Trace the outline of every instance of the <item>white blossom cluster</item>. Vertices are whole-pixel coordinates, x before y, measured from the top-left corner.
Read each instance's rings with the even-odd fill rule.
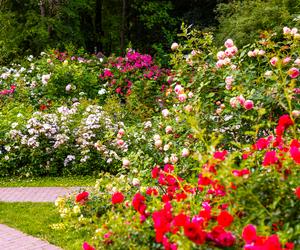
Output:
[[[71,163],[84,163],[91,159],[91,155],[96,153],[103,159],[109,163],[115,160],[121,161],[120,152],[126,152],[128,148],[128,142],[119,143],[120,139],[116,135],[120,128],[124,127],[124,123],[114,122],[100,106],[96,105],[90,105],[85,108],[83,112],[77,107],[82,104],[75,102],[71,107],[63,106],[58,107],[53,113],[47,113],[39,111],[34,113],[23,125],[16,122],[11,123],[11,129],[7,134],[7,148],[10,144],[15,152],[25,147],[34,150],[38,149],[54,155],[57,150],[62,150],[68,154],[64,160],[64,166],[68,166]],[[46,160],[48,166],[50,161],[56,161],[52,157]]]

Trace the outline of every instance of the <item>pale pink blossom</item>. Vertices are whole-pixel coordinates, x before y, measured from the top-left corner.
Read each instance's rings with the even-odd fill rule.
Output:
[[[171,126],[168,126],[165,128],[165,132],[168,134],[172,133],[173,130]]]
[[[298,58],[293,62],[297,65],[300,66],[300,58]]]
[[[291,31],[292,36],[293,35],[297,34],[298,30],[297,28],[292,28]]]
[[[194,92],[189,92],[188,95],[189,98],[192,98],[194,94],[192,93]]]
[[[155,147],[160,148],[162,145],[162,140],[159,139],[154,141],[156,142],[154,143]]]
[[[156,134],[153,136],[154,141],[160,140],[160,135]]]
[[[118,141],[117,139],[117,144],[118,146],[122,146],[124,143],[125,142],[121,139],[119,139]]]
[[[170,158],[171,163],[173,163],[173,164],[177,163],[178,159],[178,157],[174,154],[172,154]]]
[[[183,93],[184,91],[184,89],[181,85],[177,84],[174,89],[174,90],[177,95]]]
[[[256,49],[253,50],[253,55],[254,57],[258,55],[259,51],[260,50],[256,48]]]
[[[178,95],[178,99],[180,102],[184,102],[187,98],[187,95],[183,93],[184,94],[180,94]]]
[[[228,84],[232,84],[234,80],[235,79],[231,76],[227,76],[225,79],[225,83]]]
[[[221,114],[223,110],[221,108],[217,108],[219,109],[216,109],[216,114],[220,115]]]
[[[265,51],[263,50],[259,50],[258,54],[261,56],[265,55]]]
[[[139,179],[135,178],[133,178],[132,182],[133,186],[140,186],[140,182]]]
[[[118,134],[122,135],[122,137],[125,133],[124,129],[122,127],[120,130],[119,128]]]
[[[234,45],[233,40],[231,39],[227,39],[224,44],[225,47],[228,48],[235,46]]]
[[[182,153],[181,152],[182,157],[188,157],[190,153],[189,149],[185,148],[183,148]]]
[[[168,151],[170,149],[170,145],[169,144],[165,144],[167,145],[164,145],[163,149],[164,151]]]
[[[264,74],[266,78],[270,78],[272,76],[273,72],[270,70],[269,70],[264,73],[266,74]]]
[[[300,111],[298,110],[294,110],[293,109],[292,114],[294,117],[299,117],[300,115]]]
[[[163,109],[162,112],[163,117],[167,117],[169,114],[169,110],[167,109]]]
[[[232,89],[232,85],[230,84],[226,84],[225,87],[226,90],[231,90]]]
[[[224,61],[224,65],[227,65],[231,63],[231,62],[230,58],[225,58]]]
[[[231,107],[236,108],[238,106],[239,102],[239,100],[235,97],[234,97],[230,99],[230,103]]]
[[[254,57],[254,55],[253,51],[250,51],[246,54],[250,57]]]
[[[226,56],[224,51],[219,51],[217,54],[218,61],[219,60],[221,60],[225,58]]]
[[[270,62],[272,66],[276,66],[277,63],[279,59],[276,57],[272,57],[274,58],[271,58]]]
[[[291,34],[291,29],[287,27],[284,27],[283,29],[283,33],[284,35],[288,35]]]
[[[163,161],[164,161],[165,164],[169,163],[169,158],[170,157],[166,156]]]
[[[287,64],[291,61],[291,57],[285,57],[282,62],[283,64]]]
[[[237,66],[232,64],[231,66],[230,66],[232,70],[236,70],[237,68]]]
[[[220,60],[218,60],[216,64],[216,67],[219,68],[221,68],[224,64],[225,66],[224,60],[222,59]]]
[[[184,110],[189,113],[190,112],[192,111],[193,107],[190,105],[188,105],[184,107]]]
[[[68,93],[72,88],[72,85],[70,84],[68,84],[65,89]]]
[[[174,42],[173,44],[172,42],[171,49],[172,50],[174,51],[177,50],[179,46],[178,43]]]
[[[225,50],[225,55],[228,57],[232,57],[236,54],[238,50],[236,46],[232,46],[234,47],[230,47]]]
[[[123,161],[122,162],[124,167],[127,167],[131,164],[129,160],[127,159],[123,159]]]
[[[241,105],[244,105],[245,101],[245,98],[241,95],[237,97],[237,99]]]

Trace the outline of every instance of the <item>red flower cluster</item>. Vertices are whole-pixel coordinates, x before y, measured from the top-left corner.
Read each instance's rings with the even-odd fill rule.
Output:
[[[85,191],[82,192],[76,195],[75,201],[78,203],[82,203],[82,204],[86,202],[88,199],[89,193]]]
[[[225,150],[221,151],[216,151],[213,156],[214,156],[215,159],[220,159],[218,160],[224,161],[226,156],[228,152]]]
[[[277,235],[265,236],[258,236],[256,231],[256,227],[250,224],[243,228],[242,237],[245,242],[244,250],[292,250],[295,246],[291,243],[287,243],[285,247],[283,249],[281,246],[279,239]]]
[[[120,192],[115,192],[112,196],[111,200],[112,204],[122,203],[123,202],[125,198],[123,194]]]
[[[286,115],[281,116],[279,119],[278,124],[276,128],[276,135],[279,137],[281,137],[283,134],[286,128],[287,129],[290,125],[291,127],[294,123],[291,119],[289,115],[286,114]]]
[[[86,242],[84,242],[82,246],[83,250],[95,250],[95,248],[90,245]]]
[[[133,198],[132,203],[132,205],[136,211],[140,213],[141,217],[141,220],[143,220],[149,216],[149,213],[146,213],[146,209],[147,207],[145,201],[145,197],[140,193],[136,193]]]
[[[278,158],[276,156],[276,151],[272,150],[274,151],[269,151],[265,153],[265,155],[262,165],[265,166],[271,165],[276,163],[278,162]]]

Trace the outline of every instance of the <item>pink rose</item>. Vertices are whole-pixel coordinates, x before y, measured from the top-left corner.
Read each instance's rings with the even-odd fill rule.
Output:
[[[247,110],[251,110],[254,106],[254,104],[252,100],[246,100],[244,103],[244,108]]]
[[[295,78],[299,76],[299,69],[298,69],[294,67],[288,70],[288,74],[291,78]]]
[[[221,60],[225,58],[226,56],[224,51],[219,51],[217,54],[218,61],[219,60]]]
[[[283,34],[286,35],[291,34],[291,29],[287,27],[284,27],[283,30]]]
[[[190,153],[188,149],[186,148],[185,147],[182,151],[182,155],[181,153],[182,157],[188,157]]]
[[[169,113],[168,109],[164,109],[163,111],[162,109],[162,114],[165,118],[166,117],[170,114]]]
[[[293,62],[297,65],[300,66],[300,58],[298,58]]]
[[[225,64],[223,59],[219,60],[218,60],[216,64],[216,67],[219,68],[220,68]]]
[[[174,90],[177,95],[183,93],[184,89],[181,85],[177,84],[174,89]]]
[[[245,102],[245,98],[241,95],[237,97],[238,102],[239,100],[240,105],[244,105]]]
[[[235,79],[231,76],[229,76],[225,78],[225,83],[228,84],[232,84],[234,80]]]
[[[231,107],[236,108],[239,103],[239,100],[235,97],[234,97],[230,99],[230,103]]]
[[[180,94],[179,93],[178,98],[180,102],[184,102],[187,98],[187,95],[185,94]]]
[[[298,30],[297,28],[292,28],[291,33],[292,34],[294,35],[297,34]]]
[[[226,48],[229,48],[234,46],[234,44],[232,39],[227,39],[224,44]]]
[[[284,58],[282,62],[283,64],[287,64],[291,61],[291,57],[287,57],[285,58]]]
[[[270,62],[272,66],[276,66],[277,63],[279,59],[276,57],[272,57],[274,58],[271,58]]]

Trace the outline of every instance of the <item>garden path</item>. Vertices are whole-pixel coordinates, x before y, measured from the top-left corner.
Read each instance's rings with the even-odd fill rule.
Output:
[[[10,187],[8,188],[0,188],[0,202],[54,202],[58,196],[63,196],[80,189],[80,187],[25,187]]]
[[[17,187],[15,188],[0,188],[0,201],[5,202],[54,202],[58,196],[63,196],[69,193],[80,190],[80,187],[72,187],[68,188],[62,187]],[[47,242],[37,238],[25,234],[17,230],[2,224],[0,224],[0,249],[11,250],[61,250],[61,248],[52,245]]]

